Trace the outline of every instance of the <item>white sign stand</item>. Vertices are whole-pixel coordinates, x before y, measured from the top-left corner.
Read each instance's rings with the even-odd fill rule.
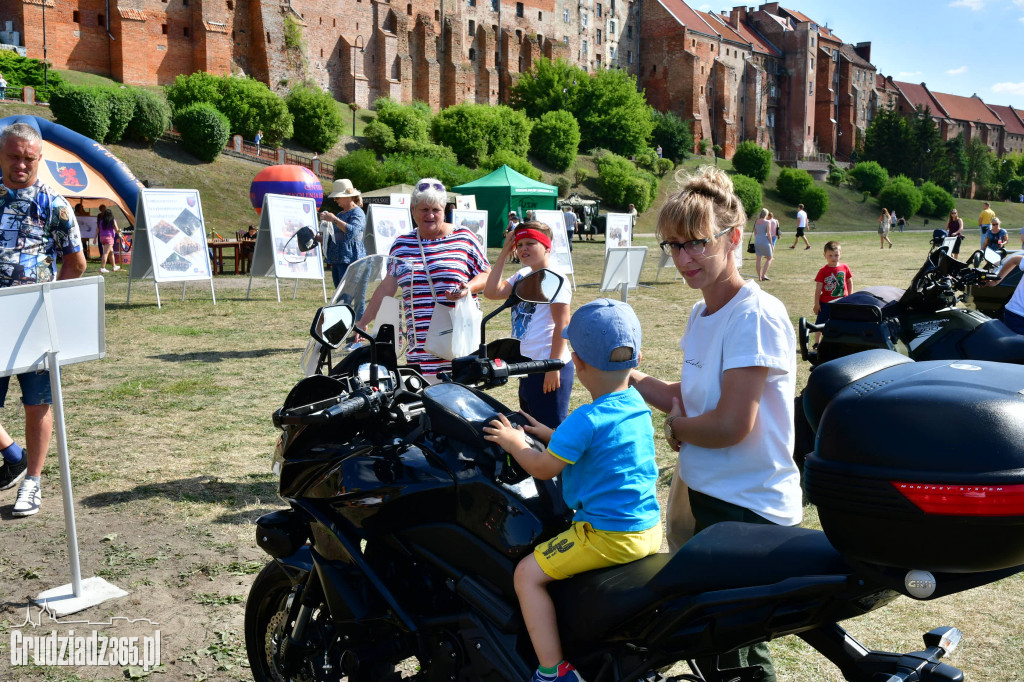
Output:
[[[633,230],[633,217],[627,213],[608,213],[606,216],[606,224],[605,237],[606,251],[613,248],[620,248],[633,246],[631,242]]]
[[[552,253],[561,272],[569,274],[572,281],[573,291],[577,289],[575,280],[571,252],[567,237],[565,221],[563,212],[558,210],[545,210],[534,210],[534,219],[549,226],[553,232]]]
[[[668,254],[661,252],[660,259],[657,268],[655,282],[657,282],[662,269],[672,263],[672,257]],[[679,279],[680,276],[673,263],[672,268],[676,270],[673,279]]]
[[[158,282],[182,282],[181,300],[185,301],[186,281],[209,280],[212,300],[216,304],[212,272],[200,199],[198,190],[182,189],[144,189],[139,192],[136,208],[136,220],[126,302],[130,304],[132,281],[136,279],[153,279],[159,309],[161,304]]]
[[[639,287],[639,280],[648,249],[645,245],[638,247],[630,247],[612,248],[606,250],[604,267],[599,291],[605,291],[620,290],[621,300],[627,302],[629,288],[635,289]]]
[[[81,579],[60,370],[61,366],[102,358],[105,354],[104,283],[102,276],[42,283],[0,289],[0,315],[9,333],[0,334],[0,376],[10,376],[44,369],[49,371],[54,427],[58,450],[71,583],[42,592],[32,601],[44,605],[58,616],[77,612],[128,593],[98,577]]]
[[[324,301],[327,301],[323,262],[320,245],[303,254],[292,237],[301,227],[306,227],[318,233],[318,215],[315,200],[310,197],[302,197],[267,193],[264,197],[260,223],[254,247],[246,298],[250,297],[253,277],[274,277],[278,303],[280,299],[279,279],[294,278],[293,301],[296,297],[299,279],[320,280]]]

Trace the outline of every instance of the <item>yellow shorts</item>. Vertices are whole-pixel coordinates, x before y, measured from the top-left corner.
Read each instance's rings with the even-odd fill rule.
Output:
[[[660,522],[648,530],[633,532],[618,532],[595,530],[589,522],[574,522],[569,529],[535,548],[533,554],[544,573],[555,580],[562,580],[583,572],[634,561],[658,552],[662,543],[662,528]]]

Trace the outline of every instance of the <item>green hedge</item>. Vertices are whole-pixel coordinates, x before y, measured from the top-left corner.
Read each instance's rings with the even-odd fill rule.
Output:
[[[653,174],[638,169],[630,160],[610,152],[600,156],[596,161],[599,175],[599,187],[603,200],[612,205],[624,208],[633,203],[638,212],[642,213],[651,205],[656,197],[658,184],[657,178]]]
[[[813,178],[806,170],[790,168],[783,168],[780,172],[777,180],[776,187],[779,194],[784,200],[792,204],[797,204],[801,203],[804,192],[813,185]]]
[[[199,102],[211,104],[228,118],[231,131],[251,140],[261,129],[264,134],[263,144],[270,146],[277,145],[293,135],[293,117],[284,100],[272,91],[263,83],[254,79],[229,76],[215,76],[199,71],[188,76],[178,76],[173,84],[166,87],[166,96],[174,113]]]
[[[499,151],[507,151],[518,157],[525,157],[530,147],[531,122],[523,111],[515,111],[504,105],[492,106],[465,103],[445,109],[433,118],[432,125],[433,140],[437,143],[450,147],[456,154],[460,162],[468,166],[477,167],[489,156]]]
[[[736,174],[731,177],[735,192],[740,199],[748,218],[756,217],[763,203],[763,191],[760,183],[754,178],[741,174]]]
[[[752,178],[761,184],[768,178],[772,164],[772,155],[771,151],[760,146],[753,141],[747,140],[739,144],[732,159],[732,163],[735,170],[742,175]]]
[[[922,184],[920,189],[922,196],[922,202],[920,210],[920,214],[948,220],[949,213],[955,208],[956,203],[954,198],[947,190],[930,181]]]
[[[881,165],[874,161],[859,162],[850,170],[849,174],[855,181],[858,189],[863,192],[869,192],[873,195],[877,195],[889,179],[888,173]]]
[[[156,94],[144,89],[138,88],[132,91],[135,104],[133,116],[126,129],[124,138],[142,144],[152,146],[156,141],[170,125],[171,115],[169,106],[163,98]]]
[[[916,214],[922,206],[923,200],[922,192],[916,187],[911,179],[903,175],[899,175],[889,180],[879,193],[878,198],[880,206],[888,209],[890,213],[895,211],[898,216],[908,218]]]
[[[228,119],[211,104],[205,103],[197,103],[178,111],[174,117],[174,123],[181,136],[184,149],[201,160],[209,162],[217,158],[225,146],[230,136],[230,125]]]
[[[101,93],[99,89],[90,87],[77,87],[63,84],[51,93],[50,106],[57,123],[101,143],[106,137],[109,129],[109,110],[105,94]]]
[[[534,180],[539,181],[542,179],[542,173],[531,164],[527,159],[517,156],[511,152],[506,150],[500,150],[485,159],[481,164],[481,169],[485,170],[489,172],[501,167],[503,165],[507,165],[514,170]]]
[[[110,143],[116,143],[122,140],[129,125],[135,114],[136,104],[136,99],[131,89],[124,86],[118,87],[108,87],[98,89],[98,93],[105,98],[108,114],[109,127],[104,141]]]
[[[345,178],[351,180],[354,186],[364,192],[386,186],[381,180],[382,168],[374,152],[368,149],[359,149],[338,158],[334,164],[334,179],[340,179]]]
[[[802,202],[810,220],[818,220],[825,214],[828,209],[828,192],[822,187],[814,185],[805,190],[800,203]]]
[[[47,102],[49,98],[49,92],[65,83],[63,77],[57,72],[51,69],[47,73],[44,69],[43,62],[39,60],[21,56],[12,50],[0,50],[0,69],[8,83],[8,96],[14,95],[10,89],[32,86],[36,91],[36,101],[41,102]]]

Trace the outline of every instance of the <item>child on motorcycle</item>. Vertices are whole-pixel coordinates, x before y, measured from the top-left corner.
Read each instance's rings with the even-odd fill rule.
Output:
[[[512,308],[512,335],[520,341],[521,354],[533,360],[561,359],[566,363],[561,370],[523,376],[519,382],[520,409],[536,418],[548,427],[555,428],[565,420],[568,411],[574,373],[566,342],[561,334],[569,322],[570,315],[571,287],[562,286],[555,300],[549,305],[522,302]],[[545,268],[556,269],[552,249],[553,230],[539,221],[529,221],[518,225],[507,234],[503,249],[489,273],[483,296],[491,299],[504,300],[508,298],[516,282],[533,271]],[[503,267],[509,255],[517,252],[524,267],[507,279],[503,279]]]
[[[639,363],[641,332],[639,320],[626,303],[600,298],[579,308],[562,334],[571,344],[577,377],[593,398],[593,403],[580,406],[554,431],[526,415],[532,424],[525,429],[548,447],[544,452],[528,446],[524,432],[513,427],[503,414],[484,428],[486,438],[504,448],[530,475],[545,480],[561,474],[565,503],[576,511],[572,527],[536,548],[516,566],[514,582],[524,619],[540,665],[530,682],[583,682],[579,674],[563,657],[553,602],[547,591],[547,584],[587,571],[634,561],[658,552],[662,542],[659,505],[655,493],[657,470],[650,412],[639,393],[628,385],[630,370]]]

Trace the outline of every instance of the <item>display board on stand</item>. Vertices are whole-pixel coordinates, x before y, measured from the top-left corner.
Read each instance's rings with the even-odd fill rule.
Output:
[[[364,247],[367,255],[389,255],[392,245],[398,236],[413,231],[413,226],[410,212],[407,207],[389,206],[371,204],[364,233]],[[381,278],[386,274],[382,265]]]
[[[305,226],[315,233],[318,229],[318,214],[314,198],[267,193],[264,198],[259,227],[254,247],[246,298],[249,298],[254,277],[274,277],[277,301],[280,302],[280,289],[279,284],[281,279],[294,279],[293,300],[297,294],[299,279],[320,280],[325,302],[327,297],[321,248],[319,244],[309,251],[301,252],[294,235]]]
[[[629,289],[635,289],[639,287],[639,280],[645,261],[648,249],[645,245],[636,247],[618,247],[606,249],[604,265],[599,291],[620,291],[622,301],[627,302]]]
[[[534,219],[549,226],[553,230],[552,252],[560,272],[568,274],[572,281],[573,290],[576,290],[573,264],[567,236],[563,211],[539,209],[533,211]]]
[[[483,210],[467,210],[457,209],[452,211],[452,217],[451,221],[456,228],[463,227],[473,232],[482,248],[486,253],[487,242],[488,212]]]
[[[472,194],[456,195],[456,208],[462,210],[477,210],[476,196]]]
[[[41,370],[49,370],[54,427],[60,464],[60,472],[71,583],[44,591],[32,600],[57,615],[75,613],[113,598],[124,597],[128,593],[99,577],[81,579],[77,537],[60,368],[65,365],[103,358],[105,354],[104,279],[98,277],[40,283],[0,289],[0,310],[8,333],[0,334],[0,377]]]
[[[633,219],[631,215],[626,213],[607,213],[606,218],[605,243],[606,247],[606,253],[609,249],[616,248],[625,248],[631,246],[631,242],[633,230]]]
[[[161,307],[159,283],[182,282],[182,302],[185,297],[185,286],[188,281],[209,280],[212,301],[216,304],[211,265],[199,192],[193,189],[144,189],[139,192],[135,213],[136,219],[130,268],[127,303],[130,303],[132,281],[138,279],[153,279],[158,306]]]
[[[411,204],[411,194],[405,193],[392,193],[390,196],[390,206],[396,206],[409,208]]]

